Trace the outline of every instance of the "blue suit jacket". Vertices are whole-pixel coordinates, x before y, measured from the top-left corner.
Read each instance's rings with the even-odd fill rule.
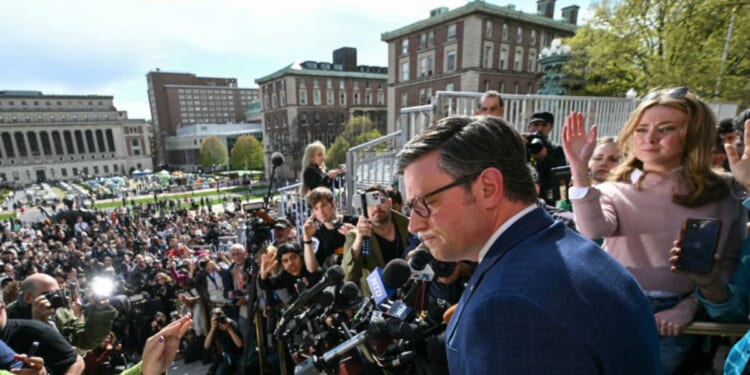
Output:
[[[591,241],[582,237],[551,218],[542,208],[536,208],[518,220],[497,239],[472,276],[446,331],[446,342],[450,374],[660,374],[661,370],[657,332],[650,304],[631,275],[612,258]]]

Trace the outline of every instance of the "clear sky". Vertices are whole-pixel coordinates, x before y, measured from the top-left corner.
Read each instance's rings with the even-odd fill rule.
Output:
[[[344,46],[357,48],[359,65],[387,65],[387,45],[379,39],[381,34],[426,18],[431,9],[442,6],[453,8],[466,4],[467,0],[324,0],[314,1],[292,0],[283,1],[263,0],[75,0],[62,1],[41,0],[4,0],[0,12],[0,90],[38,90],[46,94],[113,95],[116,108],[128,111],[130,118],[150,119],[145,74],[158,67],[163,71],[188,72],[201,76],[236,77],[240,87],[257,87],[254,79],[271,73],[293,62],[303,60],[332,61],[332,50]],[[580,5],[579,24],[587,18],[590,0],[557,0],[554,18],[561,18],[561,8],[573,4]],[[519,11],[536,12],[536,0],[486,0],[490,4],[504,5],[514,4]]]

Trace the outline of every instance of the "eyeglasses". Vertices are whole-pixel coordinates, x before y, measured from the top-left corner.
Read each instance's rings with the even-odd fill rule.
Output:
[[[409,209],[423,218],[427,218],[431,215],[431,211],[426,202],[427,199],[454,187],[462,185],[471,181],[478,177],[481,172],[472,175],[466,176],[434,190],[431,192],[418,197],[415,197],[405,204]]]
[[[676,99],[680,99],[685,97],[690,90],[687,86],[682,86],[680,87],[672,88],[665,93],[670,97]],[[646,101],[655,99],[662,95],[666,90],[656,90],[649,93],[642,98],[642,101]]]

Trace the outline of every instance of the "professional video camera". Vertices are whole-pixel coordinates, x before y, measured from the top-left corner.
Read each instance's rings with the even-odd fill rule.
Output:
[[[247,249],[249,249],[251,253],[255,253],[259,249],[263,248],[271,239],[272,228],[274,221],[263,209],[254,209],[250,211],[246,226]]]

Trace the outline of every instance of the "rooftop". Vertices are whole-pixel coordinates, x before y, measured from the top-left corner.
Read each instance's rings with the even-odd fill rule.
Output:
[[[291,64],[269,75],[255,79],[255,82],[259,84],[287,75],[296,75],[319,76],[347,78],[378,79],[387,79],[387,68],[385,67],[358,65],[356,71],[346,71],[338,64],[333,64],[325,62],[304,61]]]
[[[483,13],[501,17],[505,17],[515,19],[572,33],[577,30],[577,26],[569,23],[564,20],[557,20],[551,19],[542,15],[526,13],[515,9],[513,5],[500,6],[488,3],[481,1],[470,1],[466,5],[447,11],[439,11],[427,18],[391,31],[382,33],[381,40],[387,42],[452,20],[461,18],[474,13]]]

